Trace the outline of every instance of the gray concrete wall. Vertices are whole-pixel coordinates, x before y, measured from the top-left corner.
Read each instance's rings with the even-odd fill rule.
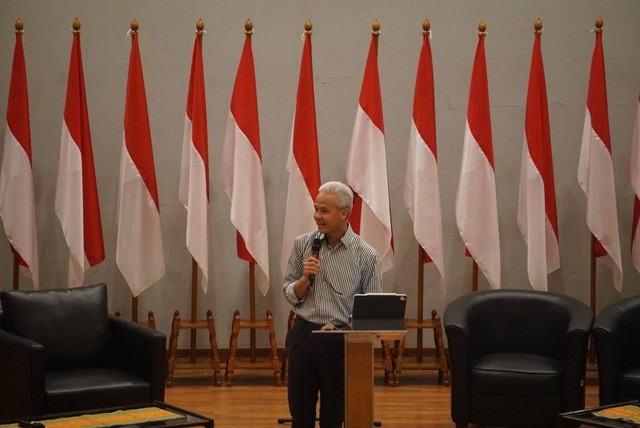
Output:
[[[140,44],[147,93],[159,192],[167,275],[139,297],[141,315],[153,309],[160,329],[168,334],[173,310],[189,315],[191,263],[185,244],[186,212],[177,199],[185,103],[196,20],[201,17],[205,24],[204,54],[208,108],[212,211],[211,276],[208,294],[199,296],[199,315],[213,309],[220,346],[226,348],[234,309],[248,317],[248,265],[236,257],[235,231],[229,219],[230,204],[218,180],[225,122],[244,37],[244,21],[250,17],[254,23],[253,49],[256,69],[269,232],[271,287],[266,297],[257,292],[257,315],[271,309],[276,317],[279,345],[283,344],[289,307],[281,295],[280,255],[288,175],[285,168],[290,136],[302,45],[301,36],[306,18],[313,20],[313,55],[322,181],[343,179],[373,19],[381,20],[379,56],[397,267],[384,275],[384,290],[409,293],[408,315],[416,316],[417,246],[402,196],[417,61],[422,39],[420,26],[426,17],[432,23],[439,159],[446,263],[446,295],[439,286],[434,269],[425,268],[425,314],[434,308],[443,313],[447,303],[471,289],[471,267],[455,224],[454,205],[460,164],[470,77],[480,19],[488,25],[486,44],[499,212],[503,288],[531,289],[526,272],[526,247],[518,228],[516,216],[526,94],[535,19],[540,17],[544,24],[542,46],[547,80],[560,235],[561,268],[549,276],[549,290],[570,295],[589,303],[589,233],[585,220],[586,201],[576,179],[594,34],[591,30],[598,15],[604,19],[604,42],[612,143],[625,280],[622,295],[613,288],[611,270],[598,264],[597,287],[598,307],[639,292],[638,273],[631,264],[629,251],[633,193],[628,183],[628,156],[640,81],[640,3],[635,0],[452,1],[300,1],[286,0],[196,1],[0,0],[0,114],[5,117],[16,17],[25,22],[24,45],[27,60],[42,288],[66,287],[67,249],[53,208],[73,19],[78,17],[82,24],[82,50],[107,260],[87,272],[85,283],[108,282],[111,310],[130,316],[131,294],[115,263],[116,205],[126,83],[130,41],[126,36],[132,18],[139,20]],[[0,289],[11,289],[12,258],[4,234],[0,232]],[[266,335],[257,335],[260,347],[267,344]],[[249,334],[242,334],[240,344],[246,346]],[[489,288],[483,277],[479,288]],[[24,278],[22,288],[32,288]],[[186,333],[180,346],[187,346]],[[408,346],[416,343],[412,334]]]

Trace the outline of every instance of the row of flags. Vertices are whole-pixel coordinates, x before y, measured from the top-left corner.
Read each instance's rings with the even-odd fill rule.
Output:
[[[116,261],[135,298],[165,274],[158,195],[146,97],[138,39],[138,24],[133,20],[130,33],[131,43],[118,197]],[[246,36],[236,77],[225,134],[220,181],[231,202],[231,221],[237,230],[237,257],[258,266],[257,287],[265,295],[269,286],[268,242],[255,73],[251,44],[252,24],[247,20]],[[80,46],[80,23],[75,20],[62,132],[55,207],[69,250],[69,286],[82,285],[85,270],[105,259]],[[488,83],[484,45],[486,34],[481,24],[472,73],[455,212],[460,235],[468,252],[494,289],[500,287],[500,250]],[[527,97],[517,221],[528,248],[528,275],[534,290],[547,290],[547,275],[560,267],[557,220],[546,87],[542,57],[541,24],[536,26]],[[379,24],[376,20],[369,49],[346,168],[346,180],[356,195],[350,224],[381,256],[383,272],[392,268],[394,254],[382,104],[378,67]],[[13,254],[38,288],[38,258],[27,84],[21,26],[17,27],[9,96],[3,158],[0,173],[0,213]],[[437,154],[434,85],[429,22],[425,21],[417,74],[403,198],[412,220],[415,237],[424,252],[424,263],[433,262],[443,281],[445,269]],[[595,254],[613,269],[615,287],[621,291],[622,274],[602,43],[602,26],[596,29],[596,42],[592,62],[578,180],[587,197],[587,223],[593,235]],[[201,285],[206,293],[209,275],[210,204],[207,118],[202,42],[204,25],[199,20],[195,37],[186,107],[180,176],[179,198],[187,211],[186,245],[202,273]],[[307,20],[287,167],[289,174],[281,263],[284,270],[295,236],[314,229],[313,204],[321,184],[312,64],[311,23]],[[632,260],[640,271],[640,243],[636,239],[640,216],[640,103],[639,99],[630,160],[632,186],[636,194],[632,238]]]

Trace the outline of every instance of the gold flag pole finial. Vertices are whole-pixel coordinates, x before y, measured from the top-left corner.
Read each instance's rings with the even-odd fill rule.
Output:
[[[248,18],[245,23],[244,26],[246,35],[247,34],[252,34],[253,32],[253,24],[250,18]]]
[[[428,33],[430,30],[430,21],[427,19],[426,18],[423,22],[422,26],[423,30],[423,33]]]
[[[481,35],[486,33],[487,26],[484,20],[481,20],[478,26],[478,30]]]
[[[596,30],[594,31],[599,32],[603,31],[602,30],[603,25],[603,21],[601,17],[598,17],[595,22]]]
[[[379,20],[377,19],[375,19],[372,25],[372,33],[373,35],[377,36],[379,35],[381,26]]]
[[[80,31],[81,25],[81,24],[78,18],[75,18],[72,25],[73,31],[77,32]]]
[[[201,18],[197,20],[196,27],[197,33],[202,34],[204,30],[204,23],[202,19]]]
[[[542,22],[540,18],[537,18],[534,24],[534,28],[536,33],[538,33],[542,31],[543,26]]]
[[[22,32],[24,27],[24,24],[21,18],[18,18],[15,23],[15,28],[16,32]]]
[[[139,24],[137,20],[134,18],[131,22],[130,27],[132,32],[137,32],[139,28]]]
[[[313,27],[312,23],[310,19],[307,19],[305,22],[304,29],[305,27],[305,32],[310,33],[312,31],[312,27]]]

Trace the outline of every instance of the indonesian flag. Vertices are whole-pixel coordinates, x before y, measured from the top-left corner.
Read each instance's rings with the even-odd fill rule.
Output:
[[[456,201],[456,219],[460,234],[469,254],[477,263],[492,288],[496,289],[500,288],[500,252],[498,219],[493,154],[489,98],[484,43],[485,33],[480,33],[473,68],[471,80],[461,168]]]
[[[285,273],[288,260],[296,237],[317,228],[313,217],[314,211],[314,204],[320,185],[320,173],[313,78],[311,32],[305,32],[295,110],[290,148],[287,165],[289,176],[281,259],[281,268]]]
[[[238,257],[249,262],[256,262],[259,274],[256,279],[256,284],[264,296],[268,292],[269,284],[268,240],[265,195],[263,182],[256,83],[251,41],[251,35],[247,33],[235,82],[227,124],[222,159],[220,179],[223,187],[231,201],[231,220],[237,230],[237,247]]]
[[[179,195],[180,200],[187,210],[187,220],[186,245],[202,272],[201,287],[207,292],[209,259],[209,228],[208,224],[209,212],[209,179],[208,156],[208,141],[204,71],[202,55],[202,32],[197,32],[195,38],[188,93],[183,141]]]
[[[383,272],[393,268],[393,239],[389,198],[382,105],[377,60],[377,41],[375,33],[372,37],[362,84],[351,143],[346,172],[347,181],[356,194],[353,211],[350,217],[351,228],[377,251],[381,259]]]
[[[413,109],[404,194],[405,203],[412,219],[415,237],[425,252],[425,262],[432,261],[444,279],[444,260],[440,194],[438,174],[435,109],[433,65],[429,36],[429,32],[425,32],[419,60],[415,88]]]
[[[578,173],[578,180],[587,198],[587,211],[586,218],[588,227],[597,241],[594,246],[595,255],[606,265],[613,269],[614,285],[619,292],[622,288],[623,277],[617,215],[614,173],[611,152],[604,58],[602,43],[602,30],[597,28],[595,46],[593,54],[590,75],[587,103]]]
[[[21,31],[17,31],[7,110],[7,120],[4,143],[4,151],[0,175],[0,216],[4,224],[5,231],[15,257],[21,267],[27,268],[36,290],[39,286],[37,237],[32,168],[32,161],[28,93],[25,62]]]
[[[60,156],[55,203],[55,210],[59,219],[70,252],[69,259],[68,287],[82,286],[85,270],[100,263],[105,258],[96,180],[94,166],[82,63],[79,32],[74,30],[62,131]]]
[[[546,87],[540,40],[541,32],[536,30],[530,73],[526,108],[525,129],[521,166],[518,212],[517,216],[519,227],[527,245],[528,253],[528,275],[533,288],[540,291],[547,291],[547,274],[559,268],[560,264],[558,237],[558,230],[551,145]]]
[[[633,225],[632,229],[631,244],[632,260],[636,269],[640,271],[640,240],[635,238],[639,236],[638,231],[640,216],[640,129],[640,98],[639,98],[637,107],[631,147],[630,164],[630,176],[631,186],[635,192],[634,202]]]
[[[131,32],[132,44],[129,66],[125,111],[123,144],[120,169],[118,208],[118,223],[116,257],[117,264],[135,297],[159,280],[165,273],[165,267],[160,223],[158,195],[144,81],[138,41],[138,32]]]

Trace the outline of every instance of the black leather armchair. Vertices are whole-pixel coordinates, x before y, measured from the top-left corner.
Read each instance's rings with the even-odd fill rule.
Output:
[[[164,376],[166,356],[165,335],[137,324],[107,315],[107,289],[105,283],[96,285],[71,289],[32,291],[0,291],[2,307],[0,319],[0,419],[145,403],[164,399]]]
[[[584,408],[584,384],[588,338],[594,314],[584,303],[565,295],[521,290],[492,290],[467,294],[450,303],[445,311],[444,322],[451,362],[451,414],[457,427],[466,427],[468,423],[516,427],[556,427],[558,413]]]
[[[599,381],[599,400],[601,405],[611,404],[640,399],[640,347],[638,337],[640,333],[640,295],[618,301],[606,307],[597,315],[592,332],[595,344],[597,358]]]

